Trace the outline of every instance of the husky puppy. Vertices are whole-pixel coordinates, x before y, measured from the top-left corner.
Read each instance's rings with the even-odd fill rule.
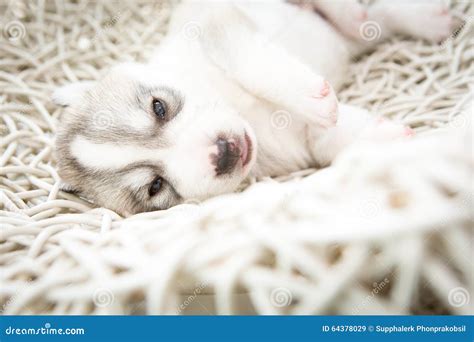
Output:
[[[124,215],[167,208],[188,200],[201,200],[220,194],[234,191],[247,176],[277,176],[301,169],[329,165],[342,149],[357,139],[385,140],[411,135],[411,129],[392,122],[372,119],[365,110],[337,103],[336,91],[344,80],[351,58],[397,32],[438,42],[450,35],[451,16],[442,4],[414,1],[398,3],[382,0],[367,8],[352,0],[340,1],[316,1],[300,6],[283,2],[184,2],[175,9],[167,36],[157,48],[153,58],[146,64],[127,63],[113,67],[101,80],[80,82],[60,87],[52,96],[56,103],[67,107],[57,134],[56,149],[59,173],[69,190],[79,192],[99,205],[107,207]],[[377,39],[366,38],[363,24],[373,24]]]

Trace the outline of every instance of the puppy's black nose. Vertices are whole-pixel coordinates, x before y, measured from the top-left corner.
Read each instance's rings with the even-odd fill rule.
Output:
[[[227,174],[233,171],[237,163],[240,158],[240,150],[239,145],[236,141],[232,139],[218,138],[216,142],[218,152],[216,158],[213,158],[213,163],[216,167],[215,170],[217,175]]]

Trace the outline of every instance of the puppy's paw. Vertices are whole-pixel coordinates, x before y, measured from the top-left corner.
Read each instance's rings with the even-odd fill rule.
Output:
[[[355,2],[351,2],[347,3],[341,3],[342,7],[335,15],[330,18],[332,23],[337,27],[340,32],[349,38],[360,40],[361,36],[359,32],[361,27],[363,23],[367,21],[368,16],[367,11],[365,7],[359,3]]]
[[[334,90],[327,80],[322,79],[315,82],[304,93],[305,97],[300,100],[301,109],[312,123],[326,129],[336,125],[338,118],[338,102]]]
[[[375,141],[389,141],[397,139],[402,139],[409,138],[415,135],[415,132],[409,127],[399,123],[382,118],[379,118],[372,122],[364,128],[362,134],[362,138]]]
[[[423,38],[435,43],[439,43],[443,41],[449,37],[452,33],[453,19],[447,6],[440,4],[426,4],[425,10],[426,12],[420,16],[420,21],[419,23],[421,28],[419,35]]]
[[[447,6],[437,1],[429,2],[422,1],[399,6],[395,8],[395,4],[391,5],[396,13],[396,17],[405,32],[419,38],[422,38],[434,43],[440,43],[449,37],[453,32],[453,18]]]

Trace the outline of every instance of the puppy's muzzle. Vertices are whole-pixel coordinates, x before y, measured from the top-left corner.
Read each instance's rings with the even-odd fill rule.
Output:
[[[218,138],[216,142],[217,149],[217,153],[212,160],[212,163],[215,167],[216,174],[217,176],[231,173],[235,168],[239,160],[241,155],[240,144],[238,140],[234,138],[229,139],[223,138]]]

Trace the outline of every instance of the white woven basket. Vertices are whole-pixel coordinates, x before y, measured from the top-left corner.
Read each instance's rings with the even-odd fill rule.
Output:
[[[2,35],[0,42],[0,129],[2,136],[0,158],[1,221],[0,250],[0,305],[4,314],[187,314],[248,314],[382,314],[425,313],[472,314],[473,276],[472,272],[473,182],[472,102],[474,71],[473,6],[464,1],[452,5],[455,15],[466,22],[459,33],[438,46],[401,37],[385,43],[353,65],[350,81],[340,93],[340,100],[371,109],[375,114],[403,121],[417,130],[417,139],[376,145],[361,142],[344,153],[326,170],[306,170],[276,179],[252,180],[238,193],[217,197],[201,203],[189,203],[166,210],[136,215],[125,219],[108,209],[96,208],[81,198],[60,191],[53,155],[54,130],[61,113],[48,99],[56,85],[76,80],[98,78],[103,69],[122,60],[143,60],[163,37],[171,8],[168,3],[144,1],[90,2],[81,0],[72,2],[16,1],[0,4]]]

